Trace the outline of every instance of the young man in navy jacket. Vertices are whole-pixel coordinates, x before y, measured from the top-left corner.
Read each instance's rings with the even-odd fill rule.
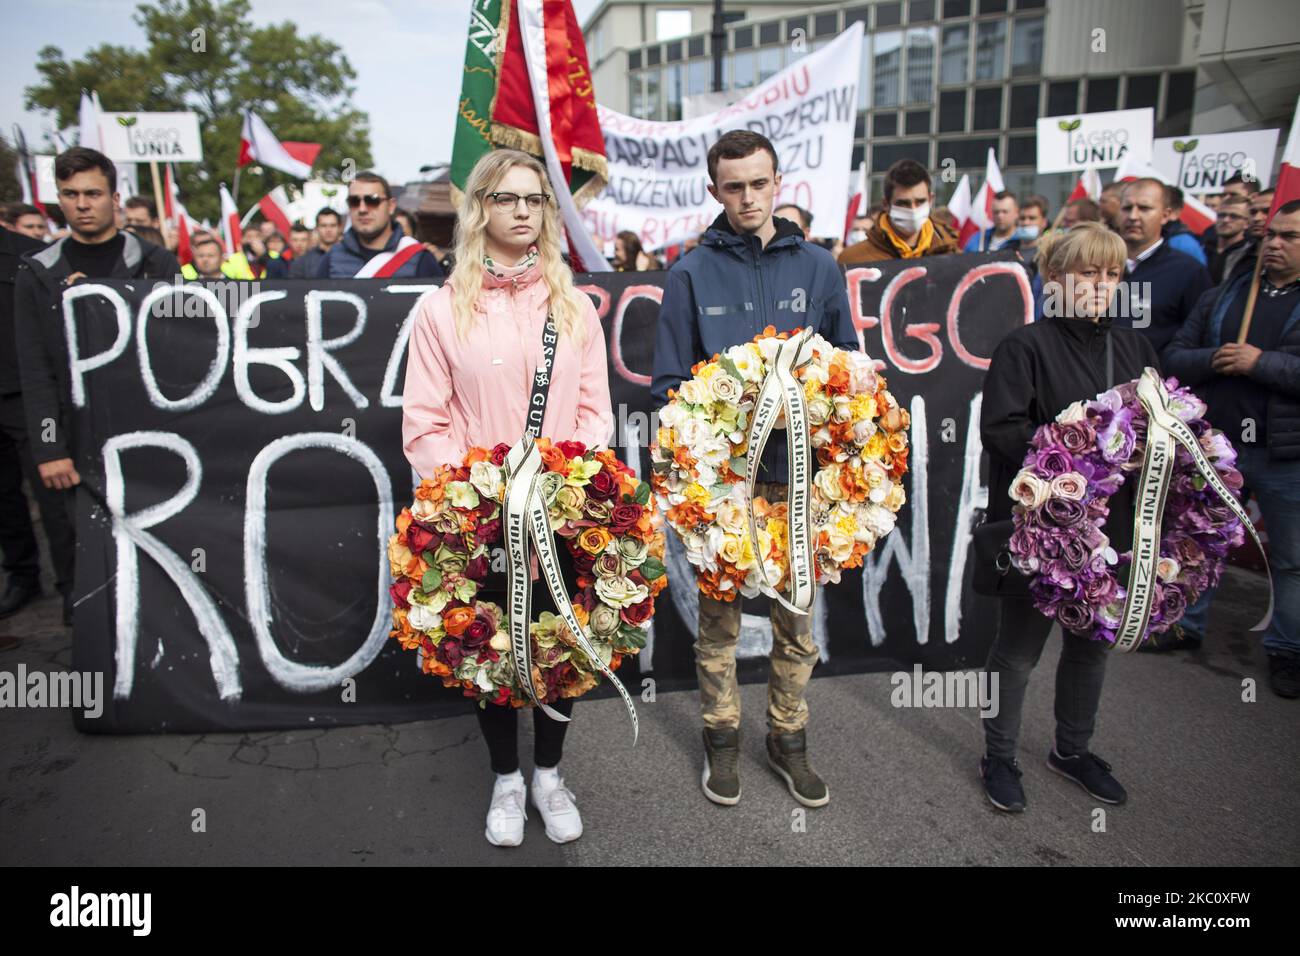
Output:
[[[852,322],[844,277],[829,251],[805,240],[800,226],[772,214],[781,183],[776,152],[766,136],[735,129],[721,136],[708,153],[709,191],[724,207],[691,255],[681,258],[669,271],[660,312],[653,369],[652,403],[656,409],[668,402],[668,392],[692,376],[691,366],[732,346],[748,342],[770,324],[780,332],[810,326],[836,347],[858,351],[859,339]],[[695,650],[702,702],[706,759],[702,784],[706,796],[717,804],[732,805],[739,801],[739,707],[735,655],[741,620],[741,601],[723,602],[700,594]],[[786,782],[793,796],[808,807],[828,803],[829,789],[808,763],[805,734],[809,711],[803,695],[818,655],[807,616],[794,615],[772,602],[773,647],[770,663],[767,751],[770,765]],[[788,481],[785,442],[771,441],[761,461],[755,493],[772,501],[785,501]]]

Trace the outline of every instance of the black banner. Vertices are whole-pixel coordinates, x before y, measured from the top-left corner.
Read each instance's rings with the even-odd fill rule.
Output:
[[[418,297],[434,285],[420,280],[316,281],[163,286],[119,281],[78,284],[67,295],[79,490],[74,670],[105,673],[103,716],[76,720],[88,732],[197,732],[406,721],[468,711],[472,704],[419,671],[416,656],[390,639],[386,543],[396,513],[410,500],[413,477],[399,438],[406,344]],[[943,668],[981,665],[992,635],[991,605],[969,591],[969,533],[986,492],[980,480],[978,416],[982,372],[998,338],[1030,317],[1028,284],[1019,265],[997,256],[949,256],[847,271],[857,328],[913,422],[908,500],[895,531],[840,585],[820,590],[812,624],[823,658],[817,674],[911,667]],[[649,383],[663,272],[580,276],[605,322],[616,427],[611,445],[648,475]],[[694,684],[695,589],[682,552],[669,547],[670,588],[660,597],[649,647],[619,674],[634,695],[651,681],[660,691]],[[747,602],[739,653],[743,678],[759,678],[771,640],[764,600]]]

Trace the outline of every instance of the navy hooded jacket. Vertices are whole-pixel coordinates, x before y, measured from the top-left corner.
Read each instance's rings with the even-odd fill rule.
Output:
[[[774,216],[776,233],[764,248],[757,236],[737,234],[723,212],[702,236],[698,247],[677,261],[668,272],[658,321],[652,384],[652,406],[656,410],[668,402],[667,392],[693,376],[690,367],[730,347],[749,342],[771,324],[778,332],[810,327],[837,348],[860,351],[858,335],[852,321],[844,275],[829,250],[805,240],[801,229],[790,221]],[[784,435],[775,432],[768,442],[758,473],[759,481],[785,483],[788,476]]]
[[[400,225],[394,221],[389,239],[383,249],[375,250],[362,247],[354,230],[350,228],[344,232],[342,239],[320,258],[315,274],[317,278],[353,278],[370,259],[383,252],[394,252],[404,234]],[[393,277],[444,277],[444,270],[431,253],[426,249],[418,253],[396,270]]]

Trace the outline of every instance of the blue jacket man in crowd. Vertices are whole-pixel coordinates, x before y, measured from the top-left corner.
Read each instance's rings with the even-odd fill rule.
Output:
[[[770,325],[781,331],[811,327],[837,348],[860,350],[860,342],[851,317],[844,276],[829,251],[805,239],[799,225],[772,215],[781,184],[776,151],[766,136],[746,130],[733,130],[722,135],[708,153],[709,191],[725,208],[701,238],[698,247],[669,270],[658,323],[652,385],[652,404],[656,409],[668,403],[670,391],[692,376],[691,366],[733,346],[748,342]],[[739,800],[739,707],[735,655],[741,620],[741,601],[720,601],[700,593],[696,651],[703,714],[705,762],[702,784],[706,796],[715,803],[734,806]],[[807,806],[822,806],[830,800],[827,786],[808,764],[805,731],[809,712],[803,695],[818,655],[807,615],[795,615],[773,601],[771,615],[774,635],[770,664],[767,749],[769,764],[787,785],[795,799]],[[788,484],[785,442],[779,435],[763,457],[754,494],[773,502],[786,500]]]
[[[399,262],[396,267],[390,265],[378,274],[382,277],[442,277],[446,274],[435,257],[425,249],[416,247],[414,237],[405,237],[402,227],[392,220],[396,205],[387,181],[376,173],[367,171],[356,174],[350,184],[347,201],[350,211],[351,227],[335,245],[321,258],[315,274],[317,278],[354,278],[377,256],[392,256],[387,262]]]

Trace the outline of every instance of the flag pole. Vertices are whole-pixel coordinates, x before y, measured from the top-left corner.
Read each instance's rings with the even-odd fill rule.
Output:
[[[162,193],[160,176],[157,161],[152,159],[149,164],[150,168],[156,211],[163,236],[165,242],[167,235],[167,226],[165,214],[165,206]]]
[[[1240,331],[1237,338],[1237,344],[1245,344],[1248,335],[1261,282],[1261,275],[1263,255],[1263,243],[1261,242],[1258,251]]]

